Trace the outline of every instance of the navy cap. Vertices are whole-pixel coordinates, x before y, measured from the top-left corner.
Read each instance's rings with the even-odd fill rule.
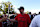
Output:
[[[24,11],[24,7],[21,7],[17,9],[19,10],[23,9]]]

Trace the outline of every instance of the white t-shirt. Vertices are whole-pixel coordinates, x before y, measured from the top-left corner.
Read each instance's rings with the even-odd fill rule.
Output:
[[[38,15],[34,17],[29,27],[40,27],[40,15]]]

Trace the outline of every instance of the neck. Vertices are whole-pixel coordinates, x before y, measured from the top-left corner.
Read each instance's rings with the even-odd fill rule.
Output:
[[[25,13],[21,12],[22,15],[25,15],[23,14]]]

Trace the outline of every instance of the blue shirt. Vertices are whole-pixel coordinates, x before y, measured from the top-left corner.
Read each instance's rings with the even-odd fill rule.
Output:
[[[29,27],[40,27],[40,15],[38,15],[34,17]]]

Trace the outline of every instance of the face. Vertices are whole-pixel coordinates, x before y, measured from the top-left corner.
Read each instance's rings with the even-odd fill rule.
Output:
[[[23,12],[25,11],[22,9],[18,11]]]

